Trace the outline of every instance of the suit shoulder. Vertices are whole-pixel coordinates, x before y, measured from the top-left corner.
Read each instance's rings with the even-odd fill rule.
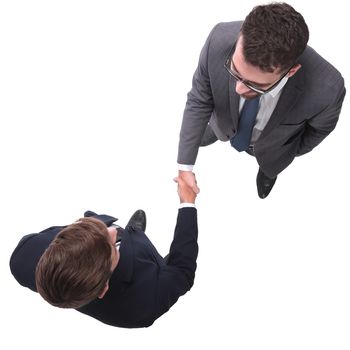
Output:
[[[232,45],[236,41],[243,22],[244,21],[236,21],[232,22],[221,22],[217,24],[216,24],[211,33],[212,37],[212,41],[217,41],[218,43],[222,43]]]
[[[344,90],[344,79],[339,71],[329,62],[319,54],[315,50],[308,45],[303,54],[300,58],[300,62],[305,72],[306,76],[307,83],[312,82],[319,87],[321,87],[326,90]]]
[[[10,259],[10,267],[12,271],[15,267],[16,263],[17,259],[16,261],[17,256],[21,253],[21,250],[23,247],[29,240],[37,235],[37,233],[34,233],[30,234],[23,236],[12,253]]]
[[[243,22],[241,21],[234,22],[222,22],[217,24],[212,30],[209,36],[208,41],[208,48],[209,56],[215,61],[223,57],[224,58],[227,56],[233,45],[236,41],[239,34],[240,29]]]
[[[38,234],[29,234],[22,237],[18,244],[11,255],[9,264],[11,272],[15,279],[23,286],[28,287],[33,290],[35,290],[34,274],[35,266],[32,262],[30,254],[28,249],[32,244],[32,242]]]
[[[63,227],[52,227],[39,233],[35,233],[23,236],[14,250],[10,259],[10,269],[12,274],[21,285],[28,287],[33,290],[35,290],[35,269],[38,261],[45,250],[49,245],[53,239],[62,228]]]
[[[223,33],[227,32],[230,33],[234,32],[238,33],[241,28],[243,21],[233,21],[229,22],[220,22],[216,24],[214,28],[223,32]]]

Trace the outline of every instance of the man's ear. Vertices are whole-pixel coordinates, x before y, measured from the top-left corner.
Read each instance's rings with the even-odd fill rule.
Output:
[[[301,67],[301,64],[296,64],[296,65],[292,67],[289,71],[287,75],[288,78],[293,76]]]
[[[99,299],[102,299],[108,290],[109,288],[109,282],[107,281],[103,289],[99,295],[98,296]]]

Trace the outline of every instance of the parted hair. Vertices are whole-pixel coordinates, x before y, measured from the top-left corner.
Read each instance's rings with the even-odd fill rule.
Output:
[[[241,31],[243,38],[243,54],[247,62],[252,65],[257,66],[262,70],[268,72],[273,72],[277,67],[281,71],[285,71],[293,66],[306,47],[309,37],[309,32],[308,27],[302,15],[291,6],[286,3],[281,3],[276,2],[265,5],[255,6],[245,19],[242,26]]]
[[[78,221],[64,228],[54,239],[50,244],[41,257],[36,268],[36,282],[37,290],[44,299],[51,304],[63,308],[78,308],[88,303],[97,298],[104,288],[111,274],[111,259],[112,249],[109,241],[107,227],[102,221],[92,218],[83,218]]]

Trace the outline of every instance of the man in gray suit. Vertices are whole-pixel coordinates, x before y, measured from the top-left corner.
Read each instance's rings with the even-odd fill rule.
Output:
[[[336,126],[345,94],[344,80],[338,71],[307,44],[309,36],[308,28],[301,14],[285,3],[273,3],[255,7],[244,21],[217,24],[211,32],[201,52],[198,66],[194,74],[192,88],[188,95],[181,128],[178,156],[179,175],[198,192],[198,188],[192,171],[200,146],[206,146],[218,140],[229,141],[237,151],[245,151],[256,158],[259,166],[257,178],[257,186],[259,197],[264,198],[270,193],[278,174],[286,168],[296,157],[309,152],[323,140]]]

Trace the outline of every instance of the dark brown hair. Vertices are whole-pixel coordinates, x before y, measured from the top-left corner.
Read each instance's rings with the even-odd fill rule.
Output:
[[[112,248],[109,241],[107,228],[104,223],[96,219],[90,218],[83,218],[75,223],[68,226],[61,231],[54,239],[41,257],[36,268],[36,282],[37,290],[44,299],[52,305],[64,308],[78,308],[97,298],[102,291],[111,274],[111,263]]]
[[[272,72],[277,68],[284,71],[293,66],[306,47],[309,37],[309,31],[302,15],[294,10],[294,8],[285,3],[272,3],[266,5],[256,6],[248,15],[245,20],[241,29],[241,33],[243,37],[243,53],[246,61],[252,65],[257,66],[263,71]]]

